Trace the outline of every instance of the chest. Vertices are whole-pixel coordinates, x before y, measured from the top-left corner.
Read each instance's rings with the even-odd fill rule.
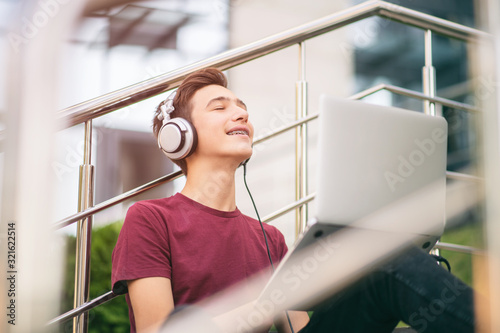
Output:
[[[182,303],[189,303],[221,290],[264,269],[268,269],[269,261],[263,237],[256,229],[248,226],[235,225],[222,227],[218,225],[210,228],[203,226],[181,230],[169,235],[170,241],[172,276],[172,285],[174,294],[183,299]]]

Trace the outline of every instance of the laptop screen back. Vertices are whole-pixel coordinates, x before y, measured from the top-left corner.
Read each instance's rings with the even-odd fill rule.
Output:
[[[431,193],[425,196],[425,200],[420,199],[421,209],[426,211],[426,220],[431,216],[434,223],[431,229],[415,225],[407,226],[414,232],[440,236],[444,228],[446,177],[447,125],[444,118],[425,115],[421,113],[397,108],[374,105],[358,101],[336,98],[323,95],[320,102],[319,129],[319,159],[316,219],[323,224],[348,225],[415,193],[431,184],[437,185]],[[402,215],[400,223],[404,225],[406,219]]]

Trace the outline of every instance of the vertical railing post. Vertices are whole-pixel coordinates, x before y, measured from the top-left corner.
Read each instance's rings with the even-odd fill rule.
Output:
[[[423,93],[430,97],[435,97],[436,93],[436,81],[435,68],[433,67],[432,46],[432,31],[426,29],[424,39],[425,37],[425,65],[423,68]],[[435,103],[425,100],[424,103],[424,110],[425,114],[436,116],[436,108]]]
[[[424,41],[425,63],[423,69],[423,74],[422,78],[423,84],[423,93],[430,97],[435,97],[436,93],[436,77],[435,68],[433,67],[432,46],[432,30],[425,30]],[[424,113],[429,115],[436,116],[436,104],[425,99],[424,104]],[[432,254],[439,255],[440,250],[435,246],[431,251]]]
[[[296,191],[295,199],[299,200],[306,196],[308,191],[307,176],[307,125],[306,123],[296,127],[296,150],[295,154],[296,158],[296,187],[295,185]],[[307,99],[308,95],[307,88],[307,83],[305,79],[305,41],[298,43],[299,51],[299,80],[296,84],[296,120],[301,119],[307,116]],[[306,204],[296,209],[296,237],[304,230],[308,216],[308,206]]]
[[[77,222],[76,248],[75,281],[74,307],[78,307],[89,300],[90,278],[91,237],[93,217],[92,216]],[[93,165],[91,165],[92,131],[92,121],[90,120],[85,122],[85,129],[84,158],[83,165],[80,166],[79,191],[79,205],[78,210],[81,211],[90,207],[93,205],[93,201],[94,183],[93,179],[94,173]],[[88,330],[88,312],[78,316],[73,319],[73,333],[86,333]]]

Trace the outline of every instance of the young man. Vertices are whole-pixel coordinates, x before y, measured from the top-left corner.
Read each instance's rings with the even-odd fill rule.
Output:
[[[254,130],[244,103],[228,89],[225,76],[217,69],[205,69],[192,74],[183,81],[175,96],[160,104],[154,117],[153,130],[159,138],[162,148],[181,168],[186,175],[186,184],[182,191],[168,198],[138,202],[129,209],[113,255],[112,285],[114,293],[126,293],[132,332],[156,331],[175,307],[185,304],[193,304],[264,269],[271,276],[270,264],[265,239],[259,222],[241,213],[235,204],[235,184],[234,175],[237,168],[252,155],[252,142]],[[412,250],[338,294],[318,308],[308,324],[309,318],[305,312],[292,312],[290,318],[295,332],[362,332],[390,332],[400,319],[426,331],[472,332],[474,328],[471,290],[436,264],[431,257],[418,250]],[[287,250],[282,234],[269,224],[264,226],[269,245],[269,255],[276,264],[283,258]],[[189,124],[166,124],[168,119],[184,118],[195,128],[190,135]],[[428,313],[438,306],[439,314]],[[178,140],[180,147],[169,143]],[[290,331],[286,323],[282,329]],[[448,290],[454,286],[453,294]]]

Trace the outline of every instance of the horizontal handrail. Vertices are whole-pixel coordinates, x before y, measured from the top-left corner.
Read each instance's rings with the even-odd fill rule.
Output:
[[[81,220],[99,212],[105,209],[113,206],[126,200],[165,183],[177,179],[183,175],[182,171],[179,170],[166,175],[128,191],[121,194],[98,204],[92,207],[67,217],[64,219],[59,221],[53,225],[53,228],[58,229],[62,228],[71,224],[77,221]]]
[[[474,40],[480,38],[490,38],[490,35],[479,30],[468,27],[400,6],[381,1],[368,1],[358,5],[311,22],[285,31],[244,46],[233,49],[207,59],[121,89],[78,104],[65,109],[59,112],[59,119],[68,127],[90,120],[172,89],[178,86],[186,76],[193,72],[206,67],[214,67],[224,70],[285,48],[303,41],[345,26],[371,16],[377,15],[424,29],[430,29],[446,36],[466,40]]]
[[[456,172],[451,171],[447,171],[446,174],[447,178],[449,179],[462,180],[466,181],[483,182],[484,180],[484,178],[467,174]]]
[[[447,250],[457,252],[472,254],[484,254],[485,252],[484,250],[469,246],[462,245],[458,244],[446,243],[442,242],[438,242],[434,247],[443,250]]]
[[[111,291],[105,293],[90,301],[85,303],[80,306],[66,312],[53,319],[47,323],[47,326],[53,325],[55,324],[62,323],[89,310],[102,304],[118,296]]]
[[[315,198],[315,193],[310,193],[310,194],[276,211],[266,216],[261,221],[267,223],[295,209],[302,206],[307,203],[311,201]]]
[[[254,138],[253,144],[257,144],[276,136],[301,125],[307,123],[312,120],[316,119],[320,115],[316,114],[313,114],[292,122],[291,124],[285,125],[270,133],[259,137],[255,139]]]
[[[492,40],[492,35],[483,31],[472,28],[427,14],[389,3],[381,1],[376,1],[380,3],[377,14],[382,17],[427,30],[431,30],[442,35],[465,41],[472,42],[478,39]]]
[[[356,94],[350,97],[352,99],[360,99],[364,97],[368,96],[382,90],[386,90],[401,95],[418,99],[425,100],[447,106],[452,108],[464,110],[472,112],[477,112],[481,111],[476,107],[465,103],[458,102],[448,99],[440,97],[434,97],[428,96],[420,92],[415,91],[400,87],[392,85],[386,84],[379,84]]]

